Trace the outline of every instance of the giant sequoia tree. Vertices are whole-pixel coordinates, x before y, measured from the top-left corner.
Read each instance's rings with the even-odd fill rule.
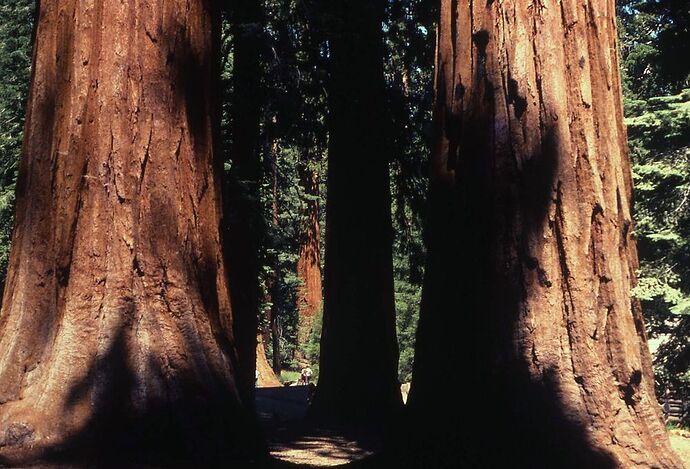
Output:
[[[327,28],[330,62],[328,129],[330,133],[328,160],[324,309],[319,386],[313,406],[315,413],[326,417],[359,419],[389,414],[401,403],[397,382],[397,366],[398,352],[395,331],[391,245],[392,237],[388,159],[386,102],[383,70],[381,25],[385,4],[383,0],[358,0],[351,2],[338,0],[327,4]]]
[[[231,310],[219,232],[220,219],[218,169],[215,149],[217,17],[211,1],[91,2],[46,0],[40,3],[22,159],[17,190],[17,216],[0,324],[0,454],[6,462],[48,456],[62,451],[85,450],[114,461],[124,457],[151,462],[201,460],[206,464],[251,448],[235,381]]]
[[[572,0],[462,2],[442,0],[438,36],[435,109],[436,139],[431,178],[428,263],[418,337],[411,404],[425,465],[435,460],[435,467],[508,467],[676,467],[682,467],[670,448],[654,393],[654,381],[639,302],[630,299],[638,261],[631,215],[631,178],[622,113],[614,2],[610,0],[579,2]],[[469,390],[470,399],[457,400],[459,386]],[[457,364],[450,373],[448,363]]]

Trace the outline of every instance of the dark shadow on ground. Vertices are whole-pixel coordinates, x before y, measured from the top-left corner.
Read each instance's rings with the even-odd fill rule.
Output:
[[[361,466],[371,464],[383,450],[385,429],[381,426],[329,425],[319,424],[307,418],[309,391],[308,386],[291,386],[279,388],[261,388],[256,390],[256,409],[259,422],[267,440],[267,445],[276,467],[321,467],[337,464],[341,467],[382,467],[380,466]]]

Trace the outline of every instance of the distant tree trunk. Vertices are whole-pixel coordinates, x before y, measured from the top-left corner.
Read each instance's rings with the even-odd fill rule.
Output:
[[[306,15],[302,43],[306,81],[303,92],[309,98],[304,100],[302,114],[305,130],[301,136],[300,143],[302,151],[299,167],[302,189],[309,198],[305,204],[306,225],[301,238],[297,270],[298,276],[302,282],[297,293],[297,305],[299,314],[298,333],[298,359],[303,360],[304,345],[308,342],[316,315],[323,307],[322,273],[321,264],[321,235],[320,226],[321,212],[320,165],[327,142],[327,133],[324,122],[325,94],[322,74],[324,59],[322,53],[324,41],[322,24],[324,19],[320,8],[314,8]]]
[[[266,352],[263,343],[263,338],[261,334],[257,334],[257,359],[256,370],[257,372],[256,387],[281,387],[282,384],[276,375],[268,361],[266,356]]]
[[[280,294],[280,265],[277,253],[273,261],[273,275],[270,280],[271,300],[271,305],[269,317],[269,322],[272,351],[272,367],[275,373],[280,374],[282,367],[280,338],[279,317],[278,309]],[[270,161],[268,162],[270,166],[271,188],[271,209],[272,223],[274,230],[278,230],[279,219],[278,196],[278,166],[277,162],[278,154],[278,145],[276,141],[271,138],[270,151]]]
[[[253,433],[242,410],[235,380],[231,309],[219,232],[220,216],[219,161],[215,152],[217,113],[217,16],[208,3],[196,0],[159,2],[91,2],[43,0],[40,6],[22,160],[17,190],[17,212],[9,271],[0,319],[0,463],[15,467],[22,461],[74,452],[119,466],[136,462],[210,466],[252,449]]]
[[[436,146],[432,164],[428,258],[410,404],[415,419],[409,445],[417,445],[418,464],[427,467],[645,467],[682,468],[670,447],[654,392],[654,380],[639,301],[630,298],[638,264],[631,217],[631,177],[622,112],[614,0],[596,0],[584,4],[570,0],[545,0],[537,2],[460,2],[442,0],[438,37],[435,120]],[[461,387],[470,395],[458,400]]]
[[[297,290],[298,326],[298,346],[302,347],[308,342],[312,329],[315,316],[322,305],[322,289],[320,243],[319,208],[319,185],[317,172],[309,166],[310,158],[301,170],[301,183],[306,194],[310,197],[305,204],[307,223],[303,238],[301,241],[297,266],[297,273],[302,283]]]
[[[243,396],[248,402],[253,402],[253,386],[256,362],[256,337],[258,321],[260,290],[259,281],[259,247],[263,233],[259,197],[259,182],[261,177],[260,144],[260,122],[263,102],[260,83],[262,38],[261,23],[263,19],[260,2],[256,0],[233,0],[230,8],[234,42],[233,61],[232,127],[232,145],[230,150],[231,170],[226,186],[227,201],[224,208],[227,220],[225,227],[226,253],[228,261],[234,319],[234,329],[239,359],[237,373]]]
[[[397,380],[398,347],[396,337],[392,269],[392,237],[387,137],[388,131],[382,57],[383,46],[381,28],[385,2],[378,0],[359,0],[348,2],[337,0],[328,4],[330,19],[327,32],[330,48],[330,80],[328,84],[330,111],[328,122],[330,137],[329,144],[325,276],[325,297],[319,385],[313,406],[314,415],[324,418],[361,420],[384,417],[396,411],[402,403]]]
[[[282,367],[281,356],[279,318],[280,288],[280,264],[277,253],[279,248],[277,244],[279,216],[278,199],[278,167],[277,163],[278,153],[278,143],[274,136],[273,124],[277,121],[272,117],[266,127],[266,138],[264,142],[264,173],[270,188],[269,200],[270,206],[270,226],[273,231],[267,238],[272,244],[267,245],[273,253],[268,256],[266,263],[272,268],[272,272],[265,277],[264,303],[268,305],[264,312],[265,325],[261,329],[264,343],[271,343],[271,366],[276,374],[280,374]]]
[[[277,307],[275,302],[271,307],[270,326],[270,331],[272,350],[272,367],[275,373],[279,375],[282,369],[281,346],[280,339],[281,335],[278,320]],[[274,289],[278,288],[274,284]]]

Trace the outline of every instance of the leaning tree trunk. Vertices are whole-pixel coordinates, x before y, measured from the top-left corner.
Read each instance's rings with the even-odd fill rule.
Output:
[[[232,144],[229,155],[232,162],[230,176],[226,181],[226,193],[229,199],[224,205],[227,221],[225,225],[225,250],[228,262],[229,277],[232,290],[232,303],[234,319],[234,330],[239,358],[237,373],[241,385],[240,390],[245,400],[253,401],[253,384],[257,358],[256,354],[260,290],[259,279],[259,247],[264,230],[262,223],[259,199],[259,183],[261,176],[261,163],[259,155],[262,95],[260,82],[262,37],[261,25],[263,18],[259,0],[235,0],[230,3],[231,20],[233,24],[234,45],[233,54],[232,133]]]
[[[462,2],[443,0],[438,34],[435,119],[437,133],[430,194],[429,253],[410,404],[420,432],[419,458],[435,467],[635,467],[682,467],[669,445],[654,392],[654,380],[639,302],[630,298],[638,264],[631,215],[631,177],[622,112],[614,0],[569,0]],[[461,387],[469,392],[469,399],[456,397]]]
[[[6,464],[72,452],[113,462],[176,463],[210,465],[250,449],[251,436],[235,383],[232,318],[219,232],[220,216],[219,169],[215,152],[216,124],[216,13],[207,1],[95,2],[43,0],[40,5],[32,81],[17,196],[17,215],[8,277],[0,319],[0,455]]]
[[[392,269],[392,237],[388,157],[385,87],[383,72],[381,24],[385,3],[381,0],[357,0],[353,2],[339,0],[329,3],[330,80],[328,85],[330,112],[328,119],[329,139],[325,269],[325,296],[319,384],[313,405],[314,414],[326,418],[357,420],[384,417],[394,412],[402,403],[397,380],[398,353],[395,326]]]

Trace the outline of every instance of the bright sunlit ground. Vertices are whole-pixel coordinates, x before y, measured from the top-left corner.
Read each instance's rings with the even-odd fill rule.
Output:
[[[676,429],[672,429],[670,432],[671,442],[672,446],[679,456],[684,463],[686,468],[690,469],[690,431],[686,430]]]

